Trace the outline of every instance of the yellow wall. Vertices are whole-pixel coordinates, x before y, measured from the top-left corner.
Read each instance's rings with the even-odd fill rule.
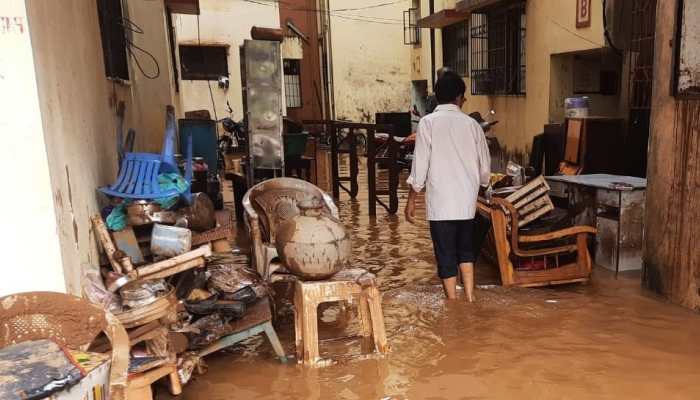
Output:
[[[130,64],[131,82],[127,85],[115,84],[105,77],[96,2],[80,0],[45,1],[41,0],[11,0],[0,5],[1,12],[17,12],[26,8],[34,63],[25,56],[18,61],[7,57],[0,61],[0,68],[36,69],[36,73],[14,92],[15,99],[9,110],[26,118],[29,124],[42,124],[32,130],[11,135],[6,131],[4,147],[14,148],[15,153],[3,159],[2,171],[13,178],[3,184],[16,195],[14,207],[3,207],[3,226],[14,227],[8,233],[16,236],[14,246],[3,246],[5,256],[21,261],[12,265],[13,274],[9,275],[10,287],[1,286],[0,294],[21,290],[65,290],[78,293],[82,270],[98,266],[99,262],[95,238],[88,218],[99,210],[99,203],[105,199],[94,189],[112,182],[116,176],[115,105],[118,100],[125,101],[127,109],[126,127],[134,127],[137,133],[136,151],[159,151],[163,133],[165,105],[173,102],[163,1],[128,0],[130,18],[145,31],[145,35],[134,35],[134,43],[154,54],[160,66],[160,78],[148,80]],[[54,222],[49,221],[50,207],[46,202],[48,194],[52,198]],[[62,282],[56,282],[56,264],[63,266]],[[145,58],[141,58],[142,64],[147,72],[152,72],[153,65]],[[42,220],[37,222],[32,216],[41,212]],[[60,256],[52,249],[60,243]],[[47,172],[50,176],[50,187],[44,178]],[[34,97],[38,107],[29,107]],[[35,189],[26,190],[27,184]],[[30,206],[22,209],[24,202]],[[32,234],[23,234],[26,229]]]
[[[197,44],[201,39],[201,44],[229,45],[228,56],[228,65],[230,85],[228,90],[219,88],[217,82],[210,82],[211,89],[210,93],[207,81],[190,81],[182,80],[180,84],[183,112],[204,109],[209,110],[214,119],[214,108],[212,104],[212,94],[216,105],[216,116],[220,119],[228,115],[226,104],[227,99],[233,110],[233,118],[239,121],[243,116],[239,48],[246,39],[250,39],[250,31],[253,26],[275,28],[280,28],[279,15],[279,9],[271,2],[262,4],[238,1],[222,0],[200,0],[199,33],[198,39],[197,16],[193,15],[177,15],[174,22],[177,32],[177,40],[179,44]]]
[[[356,121],[373,122],[376,112],[408,111],[411,104],[411,46],[403,44],[403,24],[401,20],[404,11],[410,8],[411,0],[406,0],[401,2],[381,7],[352,11],[334,13],[331,19],[333,78],[336,118]],[[332,0],[331,10],[346,8],[359,8],[378,4],[376,0]],[[342,14],[351,18],[360,16],[370,16],[383,19],[383,23],[366,22],[340,17],[334,14]]]
[[[467,84],[467,99],[464,110],[469,112],[477,111],[486,116],[490,109],[496,110],[496,118],[501,122],[493,129],[501,144],[510,152],[522,153],[529,150],[533,136],[543,131],[543,126],[549,122],[550,110],[550,56],[555,54],[586,50],[603,47],[604,43],[602,20],[602,5],[598,2],[593,2],[590,28],[577,29],[575,25],[576,2],[572,0],[528,0],[526,8],[526,96],[470,96],[470,78],[464,77]],[[430,52],[429,29],[422,29],[422,47],[413,51],[411,64],[415,65],[417,55],[421,60],[420,65],[422,70],[419,74],[413,67],[412,79],[428,79],[430,72]],[[442,67],[442,51],[440,30],[436,30],[436,68]],[[436,1],[435,8],[436,12],[454,3],[447,0],[442,2]],[[421,0],[421,10],[424,16],[428,14],[428,0]]]

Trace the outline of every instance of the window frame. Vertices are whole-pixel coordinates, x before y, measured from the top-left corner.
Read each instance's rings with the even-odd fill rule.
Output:
[[[503,5],[495,6],[473,12],[470,17],[470,43],[471,95],[477,95],[526,96],[526,0],[520,0]]]
[[[128,10],[125,6],[122,0],[96,0],[97,5],[98,19],[105,71],[105,76],[110,80],[127,83],[130,81],[131,73],[129,63],[129,54],[127,32],[124,21]],[[110,15],[114,10],[120,14],[115,17]]]
[[[283,61],[283,80],[285,91],[285,103],[287,108],[296,109],[303,108],[303,97],[301,79],[301,59],[289,59],[285,58]],[[288,76],[297,78],[296,87],[297,89],[295,94],[289,91],[290,85],[287,80]],[[296,74],[287,74],[287,63],[293,63],[296,67]],[[298,98],[298,105],[290,105],[289,97],[291,93],[294,98]]]
[[[464,20],[441,28],[441,36],[443,60],[443,66],[448,67],[463,77],[467,77],[471,74],[469,69],[470,65],[469,53],[470,45],[470,30],[469,19]]]
[[[417,26],[417,22],[419,18],[419,8],[413,7],[403,12],[403,23],[404,41],[404,45],[410,45],[419,46],[421,43],[421,29]]]
[[[209,44],[205,45],[191,44],[179,44],[178,48],[180,67],[180,80],[201,81],[218,81],[221,76],[230,77],[228,59],[229,45],[219,45]],[[186,70],[188,65],[192,66],[193,65],[186,62],[185,58],[191,57],[190,49],[203,49],[199,51],[206,49],[216,49],[216,51],[223,51],[223,60],[217,60],[222,62],[221,69],[217,70],[213,67],[211,71],[190,71]],[[203,54],[199,56],[204,60],[200,65],[205,65],[207,64],[206,60],[208,55]],[[221,56],[222,54],[216,54],[217,57]]]

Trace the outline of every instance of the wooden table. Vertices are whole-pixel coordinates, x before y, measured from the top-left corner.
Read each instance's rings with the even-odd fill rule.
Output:
[[[576,220],[577,224],[596,226],[598,231],[595,244],[595,263],[614,272],[642,269],[642,244],[643,240],[646,179],[634,177],[602,174],[572,176],[546,176],[551,188],[550,196],[566,200],[570,209],[579,210]]]

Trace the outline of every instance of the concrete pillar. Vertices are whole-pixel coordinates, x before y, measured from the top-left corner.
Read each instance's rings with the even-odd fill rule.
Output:
[[[0,296],[17,292],[43,290],[66,291],[55,209],[50,179],[47,152],[42,124],[33,53],[28,23],[25,0],[3,0],[0,4],[0,129],[2,141],[0,145],[0,183],[3,189],[0,199]]]

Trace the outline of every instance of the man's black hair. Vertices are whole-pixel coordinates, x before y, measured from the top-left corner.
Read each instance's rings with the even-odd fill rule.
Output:
[[[439,104],[447,104],[456,100],[459,95],[464,95],[466,88],[465,84],[461,77],[457,73],[450,71],[445,71],[443,75],[436,82],[434,90],[437,100]]]

